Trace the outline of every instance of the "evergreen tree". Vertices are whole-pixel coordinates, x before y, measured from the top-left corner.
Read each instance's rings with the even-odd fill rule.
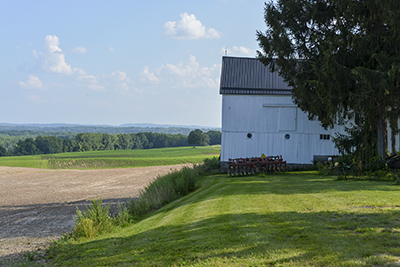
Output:
[[[381,1],[377,0],[279,0],[265,4],[265,21],[268,27],[265,33],[257,31],[257,39],[263,51],[258,51],[258,58],[273,71],[277,71],[291,87],[294,101],[303,111],[308,112],[309,119],[318,119],[325,128],[351,121],[363,132],[376,135],[372,144],[363,143],[364,146],[376,147],[378,152],[384,158],[386,154],[386,120],[390,120],[392,128],[396,130],[400,107],[399,73],[400,63],[400,1],[396,0]]]

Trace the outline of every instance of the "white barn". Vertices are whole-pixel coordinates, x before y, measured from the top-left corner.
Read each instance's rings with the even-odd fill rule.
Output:
[[[220,85],[220,93],[222,97],[222,125],[221,158],[222,163],[228,162],[228,158],[260,157],[263,153],[267,156],[274,155],[282,155],[288,164],[300,165],[311,164],[314,159],[319,159],[333,155],[338,155],[339,151],[334,146],[332,138],[336,132],[343,132],[343,127],[338,126],[333,129],[325,130],[318,121],[310,121],[305,113],[300,110],[292,101],[291,90],[277,72],[273,73],[256,58],[225,57],[222,60],[222,65]]]

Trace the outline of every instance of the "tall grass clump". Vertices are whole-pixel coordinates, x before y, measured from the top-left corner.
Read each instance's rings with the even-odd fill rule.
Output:
[[[205,175],[211,173],[220,172],[220,163],[219,158],[215,157],[211,159],[204,159],[203,164],[192,166],[194,168],[184,167],[180,170],[173,171],[163,176],[159,176],[139,193],[139,198],[130,200],[128,206],[129,214],[136,218],[138,218],[151,211],[156,210],[169,203],[186,195],[195,190],[196,184],[202,175]]]
[[[97,200],[95,199],[91,199],[92,205],[90,208],[86,208],[86,211],[81,211],[77,206],[77,216],[75,220],[76,225],[73,231],[74,238],[84,237],[88,238],[92,238],[99,233],[100,234],[104,232],[110,232],[112,224],[112,219],[109,212],[110,206],[103,206],[101,198]]]
[[[141,216],[150,211],[158,209],[167,204],[189,193],[194,190],[197,182],[200,178],[200,171],[196,168],[183,167],[182,169],[173,171],[163,176],[159,176],[141,191],[138,199],[133,199],[129,201],[128,206],[129,213],[136,218]]]
[[[220,167],[219,158],[215,158],[210,159],[206,158],[203,164],[194,165],[193,168],[185,167],[179,170],[175,170],[163,176],[159,176],[141,191],[137,199],[132,199],[123,205],[119,204],[117,216],[113,217],[110,214],[110,205],[106,206],[102,205],[102,199],[92,200],[92,205],[86,208],[86,211],[82,211],[77,208],[77,217],[75,220],[76,225],[70,236],[76,239],[81,238],[90,238],[103,233],[112,231],[113,226],[117,226],[124,227],[129,225],[134,219],[138,219],[145,214],[151,211],[156,210],[167,204],[188,194],[196,189],[196,185],[201,176],[213,173],[220,172]]]
[[[211,158],[208,158],[204,159],[204,164],[198,167],[201,167],[203,172],[207,174],[216,174],[221,172],[221,168],[220,157],[215,157]]]
[[[97,235],[103,233],[112,231],[113,226],[119,226],[123,227],[128,225],[132,220],[131,216],[129,215],[127,207],[120,204],[118,206],[118,214],[115,218],[110,215],[110,205],[104,206],[102,204],[102,199],[101,198],[97,199],[91,199],[92,206],[86,208],[86,211],[82,211],[77,207],[77,216],[75,220],[76,225],[71,234],[74,239],[85,237],[83,238],[92,238]]]

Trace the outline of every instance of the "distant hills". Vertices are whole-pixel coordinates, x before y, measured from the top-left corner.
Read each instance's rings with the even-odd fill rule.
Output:
[[[182,128],[204,129],[221,129],[218,127],[203,126],[189,125],[174,125],[164,124],[142,123],[136,123],[124,124],[116,126],[110,125],[100,125],[78,124],[72,124],[60,123],[38,124],[18,124],[4,123],[0,123],[0,126],[6,126],[27,127],[42,127],[40,128],[47,127],[78,127],[76,126],[83,127],[132,127],[153,128],[160,128],[158,127],[167,128],[175,127]]]
[[[137,123],[133,124],[123,124],[116,127],[138,127],[153,128],[157,128],[161,127],[166,128],[176,127],[181,128],[200,129],[207,129],[220,130],[220,128],[216,127],[201,126],[191,125],[175,125],[161,124],[143,123]]]
[[[193,129],[200,129],[203,131],[213,130],[220,131],[221,128],[190,125],[191,126],[177,125],[166,125],[147,123],[140,123],[124,124],[119,126],[103,125],[92,125],[70,124],[59,123],[43,124],[20,124],[0,123],[0,132],[15,131],[53,132],[64,133],[106,133],[111,134],[128,133],[151,132],[156,133],[179,134],[183,134],[188,135]]]

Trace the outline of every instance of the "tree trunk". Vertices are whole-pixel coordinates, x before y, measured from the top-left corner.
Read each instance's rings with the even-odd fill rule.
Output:
[[[396,121],[392,121],[390,124],[391,132],[391,155],[395,155],[396,153],[396,134],[398,129],[397,120],[396,118]]]
[[[391,136],[391,151],[392,149],[391,155],[397,154],[396,153],[396,139],[395,141],[396,136],[395,131],[392,127]]]
[[[387,154],[387,120],[381,117],[378,118],[377,137],[377,143],[378,155],[380,155],[383,161],[386,158]]]

